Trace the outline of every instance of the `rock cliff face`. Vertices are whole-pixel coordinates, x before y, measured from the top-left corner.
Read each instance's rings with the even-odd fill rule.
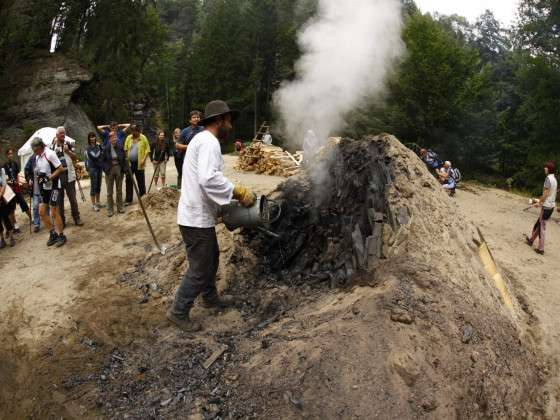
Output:
[[[19,148],[35,130],[45,126],[55,127],[61,125],[65,125],[69,135],[77,140],[79,146],[86,142],[87,133],[94,130],[94,126],[85,113],[72,99],[74,93],[82,83],[91,80],[91,74],[76,62],[60,55],[56,55],[48,57],[39,58],[17,74],[11,75],[14,79],[12,92],[13,96],[8,108],[0,119],[0,146],[10,145]]]

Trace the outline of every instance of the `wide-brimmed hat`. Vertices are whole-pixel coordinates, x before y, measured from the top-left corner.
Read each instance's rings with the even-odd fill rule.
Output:
[[[230,109],[226,102],[219,100],[215,100],[208,103],[205,110],[204,118],[200,122],[201,125],[205,125],[212,120],[217,117],[223,116],[229,113],[234,121],[239,115],[239,111]]]

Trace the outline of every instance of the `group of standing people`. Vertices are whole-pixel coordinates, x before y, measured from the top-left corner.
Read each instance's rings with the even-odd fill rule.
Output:
[[[26,213],[34,227],[34,232],[39,232],[41,223],[50,230],[48,245],[62,246],[67,242],[63,232],[66,222],[64,210],[64,197],[68,197],[75,226],[82,226],[76,195],[76,182],[77,178],[74,163],[76,156],[73,144],[67,141],[64,127],[57,127],[56,136],[48,146],[39,138],[32,140],[31,146],[34,153],[27,161],[24,169],[25,183],[19,178],[20,168],[14,157],[14,151],[10,147],[7,151],[7,161],[0,173],[0,198],[0,217],[1,221],[0,226],[0,247],[16,245],[14,234],[21,232],[15,216],[16,207],[18,204],[22,212]],[[29,188],[30,206],[27,202],[23,193],[23,187],[26,183]],[[7,201],[5,196],[8,187],[14,197]]]
[[[442,161],[436,153],[429,149],[424,149],[424,148],[419,151],[420,158],[424,161],[428,168],[432,170],[445,191],[451,196],[455,195],[457,185],[460,179],[460,174],[452,165],[451,161]]]
[[[151,145],[139,126],[127,124],[118,124],[113,122],[109,125],[99,126],[98,130],[102,133],[102,143],[93,132],[88,135],[88,143],[86,151],[86,167],[91,179],[90,193],[93,210],[98,212],[102,207],[100,200],[100,194],[103,174],[105,174],[107,197],[107,216],[112,217],[115,213],[115,203],[117,213],[124,213],[124,207],[130,205],[133,200],[133,176],[137,184],[139,198],[146,194],[145,173],[145,168],[147,160],[151,152]],[[125,195],[123,201],[123,179],[125,184]],[[126,134],[128,129],[131,134]]]
[[[76,185],[79,181],[75,164],[77,160],[74,144],[67,140],[65,127],[58,127],[53,142],[45,142],[40,138],[32,139],[33,156],[26,162],[24,170],[25,180],[19,178],[20,168],[14,157],[14,151],[10,147],[6,152],[7,162],[0,170],[0,248],[15,245],[16,235],[20,230],[16,220],[16,209],[18,205],[31,221],[35,233],[39,232],[42,225],[50,231],[48,245],[63,246],[67,241],[63,232],[66,225],[64,203],[67,196],[75,226],[83,226],[78,204]],[[178,128],[174,130],[172,138],[167,138],[163,130],[158,131],[155,141],[152,146],[138,125],[113,123],[98,126],[101,138],[94,132],[89,133],[84,159],[90,179],[90,197],[93,211],[99,212],[104,206],[101,202],[102,181],[105,177],[107,196],[107,215],[111,217],[118,213],[125,213],[125,207],[132,203],[134,192],[133,177],[136,181],[139,198],[146,194],[145,169],[149,158],[154,166],[154,186],[166,186],[166,171],[169,160],[173,156],[178,173],[177,184],[181,188],[183,162],[188,144],[194,136],[204,129],[199,125],[202,115],[200,111],[193,111],[189,114],[187,127],[182,130]],[[29,188],[29,203],[25,197],[23,187],[27,184]],[[6,199],[10,189],[10,200]]]

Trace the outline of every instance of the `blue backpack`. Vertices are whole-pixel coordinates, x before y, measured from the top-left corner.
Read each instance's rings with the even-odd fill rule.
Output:
[[[425,163],[432,169],[437,169],[443,166],[443,162],[436,153],[431,150],[428,150],[427,153],[426,157],[424,159]]]

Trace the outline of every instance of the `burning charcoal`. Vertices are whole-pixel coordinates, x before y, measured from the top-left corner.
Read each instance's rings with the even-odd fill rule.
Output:
[[[323,277],[331,282],[331,286],[343,285],[353,278],[356,272],[371,269],[381,256],[383,241],[383,224],[390,219],[385,195],[387,186],[391,181],[382,152],[382,146],[372,141],[357,141],[343,140],[338,145],[332,157],[332,164],[328,169],[330,186],[327,193],[321,196],[313,189],[311,179],[304,176],[291,178],[279,187],[275,200],[282,202],[283,216],[272,227],[282,238],[274,241],[260,233],[245,233],[247,242],[257,257],[266,264],[262,277],[270,277],[274,281],[318,283]],[[267,273],[277,273],[282,270],[283,274],[274,280]],[[399,214],[399,222],[406,222],[406,214]]]

